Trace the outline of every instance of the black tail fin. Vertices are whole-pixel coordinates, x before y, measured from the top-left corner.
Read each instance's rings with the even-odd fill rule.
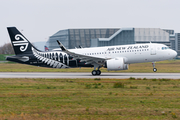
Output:
[[[8,27],[7,29],[10,37],[13,48],[16,55],[23,54],[32,54],[32,47],[36,49],[22,34],[18,31],[16,27]]]

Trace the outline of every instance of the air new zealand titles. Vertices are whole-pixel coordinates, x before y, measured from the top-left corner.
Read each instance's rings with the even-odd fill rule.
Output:
[[[131,44],[131,46],[123,47],[112,47],[111,49],[111,47],[106,50],[108,51],[121,50],[128,50],[137,49],[148,48],[150,46],[148,45],[132,46]]]

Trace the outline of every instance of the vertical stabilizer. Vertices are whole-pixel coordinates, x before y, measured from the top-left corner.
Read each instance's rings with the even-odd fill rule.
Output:
[[[32,47],[34,47],[36,49],[27,39],[26,37],[22,35],[23,34],[19,32],[16,27],[8,27],[7,29],[10,37],[13,48],[16,55],[23,54],[32,54]]]

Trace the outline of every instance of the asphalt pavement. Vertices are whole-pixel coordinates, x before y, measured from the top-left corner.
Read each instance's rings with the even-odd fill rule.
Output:
[[[150,79],[154,78],[158,79],[162,78],[169,79],[180,79],[180,73],[103,73],[99,76],[92,76],[91,73],[76,73],[54,72],[0,72],[0,78],[73,78],[71,79],[78,78],[112,78],[121,79],[133,77],[136,78],[141,78],[141,79],[145,78]]]

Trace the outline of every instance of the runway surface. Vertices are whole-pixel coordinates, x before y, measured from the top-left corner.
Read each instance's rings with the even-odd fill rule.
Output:
[[[136,78],[145,78],[149,79],[153,78],[160,79],[158,78],[175,79],[180,79],[180,73],[103,73],[99,76],[92,76],[91,73],[61,73],[55,72],[57,73],[45,72],[0,72],[0,78],[73,78],[71,79],[76,78],[113,78],[120,79],[133,77]]]

